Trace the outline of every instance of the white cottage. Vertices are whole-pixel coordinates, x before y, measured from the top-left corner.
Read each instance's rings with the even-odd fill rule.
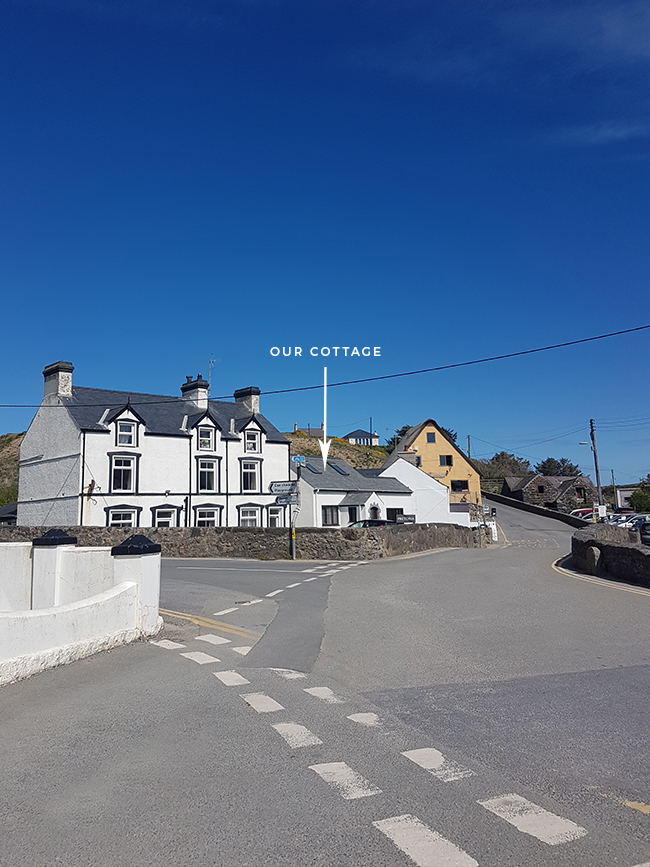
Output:
[[[73,386],[70,362],[57,362],[44,368],[44,398],[21,445],[17,523],[24,526],[111,526],[142,527],[209,526],[280,527],[289,522],[283,506],[278,506],[269,491],[269,482],[290,479],[289,441],[259,412],[259,388],[249,387],[234,392],[234,403],[209,400],[207,380],[189,377],[181,387],[181,397],[124,392]]]

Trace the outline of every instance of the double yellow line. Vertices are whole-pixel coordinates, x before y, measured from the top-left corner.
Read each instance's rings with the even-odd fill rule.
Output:
[[[262,635],[250,630],[201,616],[188,614],[171,610],[159,609],[160,615],[183,619],[193,623],[201,627],[214,629],[241,637],[250,640],[257,641]]]

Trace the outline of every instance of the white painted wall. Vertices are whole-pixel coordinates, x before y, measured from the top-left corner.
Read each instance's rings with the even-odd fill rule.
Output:
[[[30,543],[0,543],[0,684],[144,636],[155,634],[162,624],[158,611],[161,557],[159,553],[136,556],[112,557],[110,548],[78,548],[71,546],[32,547]]]
[[[417,523],[451,523],[463,526],[469,526],[469,513],[451,513],[449,509],[449,489],[439,481],[426,474],[408,461],[400,458],[381,471],[380,476],[396,478],[412,490],[412,494],[409,507],[404,509],[406,514],[415,514]]]

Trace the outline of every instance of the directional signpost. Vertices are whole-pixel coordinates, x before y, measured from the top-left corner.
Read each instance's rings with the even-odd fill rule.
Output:
[[[287,494],[276,497],[276,505],[298,505],[298,497],[297,493],[290,493],[292,494]]]
[[[292,456],[291,460],[295,463],[305,463],[306,461],[306,457],[304,456]]]
[[[271,494],[294,494],[297,490],[297,481],[276,481],[270,483],[269,489]]]
[[[297,482],[292,482],[293,487],[289,490],[276,490],[272,485],[288,484],[286,483],[272,483],[271,488],[271,493],[281,493],[282,495],[276,498],[276,504],[281,505],[297,506],[297,508],[290,510],[291,515],[290,524],[291,528],[290,543],[290,555],[293,561],[296,559],[296,543],[295,521],[301,507],[298,505]],[[306,456],[294,455],[291,459],[293,463],[297,464],[297,476],[299,481],[301,477],[302,464],[306,463]]]

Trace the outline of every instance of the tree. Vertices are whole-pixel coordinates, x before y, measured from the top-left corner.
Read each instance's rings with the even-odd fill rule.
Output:
[[[537,464],[534,468],[536,472],[546,476],[562,476],[571,477],[581,475],[579,467],[571,462],[566,458],[556,459],[548,456],[545,460]]]
[[[630,504],[636,513],[650,513],[650,492],[640,488],[632,492],[629,499]]]
[[[457,440],[457,432],[450,429],[444,427],[440,427],[440,430],[455,444]]]
[[[412,426],[407,424],[403,426],[399,429],[395,429],[394,435],[387,441],[387,448],[391,451],[395,449],[399,441],[410,428]]]
[[[488,460],[474,460],[483,478],[503,478],[507,476],[524,477],[530,473],[530,465],[529,461],[504,451],[501,451]]]

